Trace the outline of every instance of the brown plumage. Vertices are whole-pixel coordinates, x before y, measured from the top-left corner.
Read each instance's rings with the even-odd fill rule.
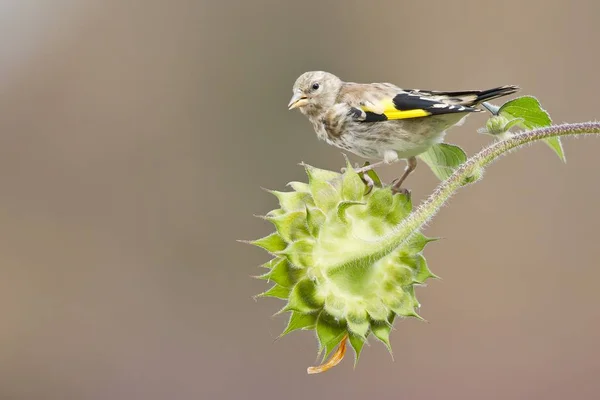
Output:
[[[433,145],[442,141],[447,129],[454,125],[460,124],[465,116],[472,112],[482,111],[474,107],[482,102],[514,93],[519,89],[515,86],[506,86],[480,91],[445,92],[420,90],[404,90],[390,83],[377,83],[363,84],[343,81],[335,75],[321,71],[313,71],[302,74],[296,81],[293,87],[293,96],[289,104],[290,109],[299,108],[302,113],[307,116],[319,138],[337,147],[368,159],[383,160],[368,167],[394,162],[400,159],[408,159],[408,166],[403,175],[392,187],[398,191],[403,181],[416,167],[416,156],[426,151]]]

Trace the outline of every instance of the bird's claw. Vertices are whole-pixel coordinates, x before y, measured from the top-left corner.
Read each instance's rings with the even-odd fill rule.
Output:
[[[399,194],[407,196],[410,200],[411,195],[411,191],[408,189],[401,187],[398,183],[399,178],[398,178],[394,180],[390,184],[393,195],[394,194]]]
[[[408,189],[400,187],[401,188],[396,188],[392,186],[392,193],[395,194],[399,194],[407,196],[409,199],[411,196],[411,191]]]
[[[359,176],[366,186],[366,191],[365,189],[364,195],[366,195],[370,193],[373,189],[375,185],[375,183],[371,177],[367,174],[363,172],[364,173],[359,173]]]

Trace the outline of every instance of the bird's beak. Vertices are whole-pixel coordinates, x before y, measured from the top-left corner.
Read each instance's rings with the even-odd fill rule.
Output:
[[[296,92],[292,97],[288,105],[289,110],[296,109],[294,108],[302,107],[308,104],[308,100],[306,96],[302,93],[300,92]]]

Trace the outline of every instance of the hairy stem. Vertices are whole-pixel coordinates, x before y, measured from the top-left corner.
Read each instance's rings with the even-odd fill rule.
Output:
[[[424,201],[415,211],[400,224],[393,234],[385,242],[391,248],[397,247],[430,220],[457,190],[463,186],[463,182],[503,155],[514,149],[535,141],[553,137],[577,135],[600,134],[600,122],[580,123],[555,125],[516,134],[508,139],[496,142],[489,146],[470,158],[464,163],[447,179],[438,186],[429,198]]]

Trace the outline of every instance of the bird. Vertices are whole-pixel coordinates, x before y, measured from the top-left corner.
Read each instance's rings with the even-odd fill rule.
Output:
[[[506,85],[486,90],[438,91],[415,89],[403,89],[391,83],[365,83],[345,82],[334,74],[323,71],[308,71],[299,76],[293,85],[293,95],[288,105],[289,110],[297,109],[309,119],[318,138],[332,145],[366,159],[378,161],[356,170],[360,174],[381,165],[394,163],[399,160],[407,160],[407,165],[403,174],[391,184],[393,193],[406,192],[402,187],[405,180],[417,167],[417,156],[425,152],[434,145],[443,142],[447,130],[453,126],[461,125],[468,114],[484,111],[477,107],[480,103],[515,93],[521,88],[514,85]]]

